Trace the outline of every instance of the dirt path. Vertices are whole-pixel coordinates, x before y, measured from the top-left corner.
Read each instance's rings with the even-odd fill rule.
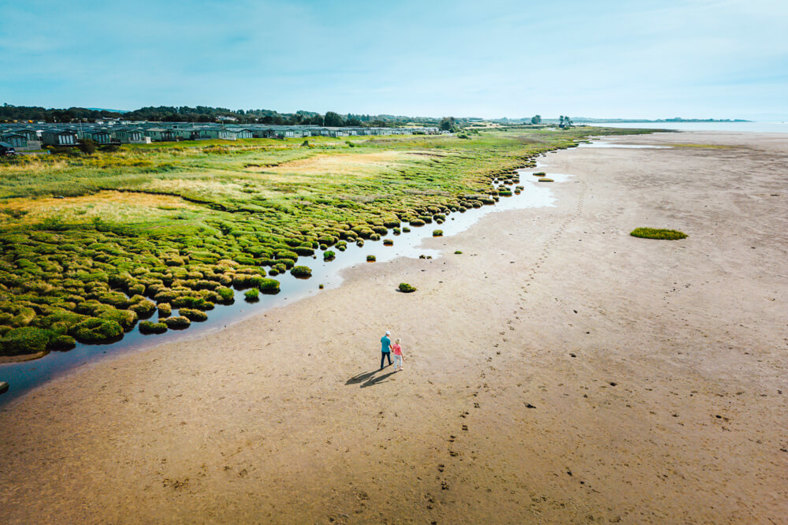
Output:
[[[788,412],[785,405],[788,230],[788,136],[692,133],[616,138],[620,143],[683,144],[669,149],[575,149],[547,156],[548,170],[576,175],[566,183],[554,183],[557,207],[492,214],[458,237],[430,239],[428,247],[445,250],[442,259],[402,260],[351,269],[346,285],[207,336],[101,362],[37,390],[0,411],[0,522],[105,523],[173,522],[258,523],[679,523],[787,523]],[[404,372],[378,371],[379,339],[386,328],[403,339]],[[684,230],[690,238],[675,242],[634,239],[627,233],[639,225]],[[393,291],[402,280],[419,288],[413,295]]]

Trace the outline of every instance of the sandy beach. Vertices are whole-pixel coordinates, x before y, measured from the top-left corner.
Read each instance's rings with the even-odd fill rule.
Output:
[[[364,265],[348,270],[343,286],[204,336],[103,360],[36,389],[0,410],[0,523],[788,523],[788,412],[786,408],[788,355],[788,135],[694,132],[606,138],[611,143],[672,146],[668,148],[575,148],[546,156],[547,171],[572,174],[568,182],[554,184],[556,207],[493,213],[459,236],[430,239],[424,247],[444,250],[441,258]],[[378,370],[380,337],[387,328],[403,340],[404,371]],[[690,236],[682,241],[654,241],[628,236],[638,226],[680,229]],[[394,291],[403,280],[419,289],[411,295]]]

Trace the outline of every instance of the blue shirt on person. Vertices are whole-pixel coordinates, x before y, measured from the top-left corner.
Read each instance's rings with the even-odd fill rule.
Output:
[[[384,353],[389,353],[390,349],[391,341],[389,337],[384,335],[381,339],[382,349],[381,347],[381,352]]]

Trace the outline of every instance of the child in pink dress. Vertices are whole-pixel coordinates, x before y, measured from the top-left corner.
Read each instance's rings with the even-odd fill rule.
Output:
[[[403,366],[402,365],[403,359],[402,352],[400,344],[400,340],[398,337],[392,347],[394,358],[394,371],[402,370]]]

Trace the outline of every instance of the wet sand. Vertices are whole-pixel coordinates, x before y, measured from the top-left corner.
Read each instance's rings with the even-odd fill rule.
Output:
[[[444,249],[443,258],[362,265],[348,271],[344,286],[207,335],[101,361],[37,389],[0,410],[0,523],[105,523],[529,523],[785,523],[788,512],[788,414],[785,401],[787,356],[788,136],[774,134],[676,133],[606,139],[611,142],[684,146],[662,149],[579,148],[548,156],[546,171],[575,174],[567,183],[553,183],[557,207],[493,213],[459,236],[429,240],[424,247]],[[377,371],[380,337],[386,328],[403,339],[404,372]],[[627,234],[638,225],[683,230],[690,238],[675,242],[635,239]],[[403,280],[419,288],[413,295],[394,292]]]

